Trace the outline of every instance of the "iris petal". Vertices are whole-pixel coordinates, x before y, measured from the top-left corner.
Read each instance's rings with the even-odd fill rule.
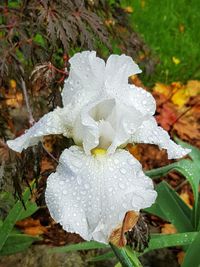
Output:
[[[109,236],[114,228],[122,221],[127,210],[131,210],[138,211],[143,208],[150,207],[155,200],[157,194],[153,189],[153,184],[151,180],[143,174],[141,165],[131,154],[124,150],[118,150],[112,155],[87,156],[80,147],[74,146],[62,153],[56,173],[50,175],[47,182],[46,197],[46,202],[52,216],[55,220],[61,224],[66,231],[78,233],[86,240],[94,239],[98,241],[107,243]]]
[[[25,132],[25,134],[13,140],[11,140],[7,141],[8,146],[13,150],[18,152],[22,152],[23,149],[25,149],[30,146],[36,145],[43,137],[44,136],[52,134],[65,134],[66,136],[70,136],[71,134],[70,135],[71,130],[67,121],[67,117],[65,115],[65,110],[61,108],[58,108],[53,111],[45,115],[29,129]]]
[[[168,158],[170,159],[174,159],[182,157],[188,154],[191,150],[182,148],[182,147],[171,140],[169,135],[165,130],[158,126],[156,121],[152,116],[152,118],[148,120],[143,122],[142,126],[138,128],[138,129],[132,136],[130,140],[131,143],[138,143],[153,144],[158,145],[160,149],[166,149],[168,154]]]

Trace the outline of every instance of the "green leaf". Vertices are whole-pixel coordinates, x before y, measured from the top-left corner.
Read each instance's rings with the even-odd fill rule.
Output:
[[[181,246],[190,245],[195,239],[198,233],[199,232],[184,232],[186,233],[168,234],[155,234],[151,235],[151,240],[150,238],[149,246],[142,254],[146,253],[153,250],[158,249],[169,247],[177,246]]]
[[[21,201],[19,200],[18,200],[10,211],[8,215],[3,222],[3,223],[0,229],[0,252],[3,247],[7,239],[13,228],[15,224],[19,219],[24,210],[24,207]],[[26,206],[29,200],[29,198],[31,193],[29,188],[27,188],[24,193],[22,198],[25,205]],[[32,183],[32,188],[34,184],[35,183]]]
[[[28,235],[20,234],[11,234],[7,239],[1,251],[0,250],[0,255],[6,255],[13,254],[18,252],[23,251],[29,247],[34,241],[39,240],[39,238],[37,237],[33,237]]]
[[[62,253],[74,251],[83,250],[88,250],[104,248],[108,248],[109,246],[105,244],[94,241],[90,241],[88,242],[84,242],[76,244],[69,245],[61,247],[57,247],[49,250],[49,253]]]
[[[186,253],[182,267],[199,267],[200,265],[199,247],[200,244],[200,231],[196,236],[196,237],[192,243],[189,247]]]
[[[107,260],[114,257],[115,256],[114,252],[110,251],[108,252],[103,254],[92,258],[87,261],[94,262]]]
[[[200,163],[200,150],[196,147],[193,146],[188,143],[184,142],[178,138],[176,137],[175,136],[175,141],[180,145],[185,148],[187,148],[191,149],[191,153],[190,151],[189,155],[192,159],[194,161],[199,161]]]
[[[160,215],[160,210],[163,215],[165,215],[163,217],[168,221],[172,223],[176,227],[178,231],[183,232],[193,231],[194,229],[188,216],[190,212],[184,203],[180,198],[176,192],[165,182],[161,182],[156,188],[156,190],[158,194],[158,196],[156,200],[156,204],[145,210],[152,213],[158,216]]]
[[[146,172],[146,174],[152,178],[157,178],[165,175],[169,172],[172,171],[176,171],[181,174],[187,179],[191,186],[193,191],[195,201],[194,206],[194,208],[192,214],[192,219],[195,230],[196,228],[197,230],[200,217],[199,209],[199,192],[198,194],[199,189],[200,175],[199,176],[200,170],[200,150],[197,148],[188,144],[178,140],[178,143],[187,148],[191,148],[191,153],[190,151],[189,155],[192,159],[184,159],[166,166],[157,169],[151,170]]]
[[[36,212],[39,208],[36,203],[29,201],[26,206],[26,211],[25,209],[23,210],[18,218],[18,221],[22,220],[30,216]]]

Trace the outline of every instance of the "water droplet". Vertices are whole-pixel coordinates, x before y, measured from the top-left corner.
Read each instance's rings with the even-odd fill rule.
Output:
[[[66,195],[67,195],[67,190],[63,190],[63,194]]]
[[[91,188],[90,187],[90,185],[88,184],[84,184],[84,187],[87,189]]]
[[[78,185],[81,185],[82,181],[81,177],[79,176],[77,176],[77,181]]]
[[[118,185],[121,189],[125,189],[125,187],[124,183],[118,183]]]
[[[117,164],[119,163],[119,160],[118,159],[114,159],[114,163]]]
[[[136,163],[135,162],[133,158],[129,159],[128,160],[128,164],[132,166]]]
[[[123,175],[124,174],[126,173],[126,169],[125,168],[121,168],[120,171]]]

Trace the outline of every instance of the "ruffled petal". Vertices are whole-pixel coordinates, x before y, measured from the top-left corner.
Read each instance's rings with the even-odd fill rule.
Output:
[[[128,84],[128,77],[135,74],[140,73],[141,73],[141,71],[138,66],[132,59],[132,58],[123,54],[124,55],[111,55],[108,59],[106,63],[105,78],[105,83],[109,90],[109,87],[121,87],[122,84]]]
[[[130,210],[138,211],[143,208],[151,206],[154,202],[157,194],[153,189],[153,185],[152,180],[145,176],[142,170],[141,164],[126,151],[122,150],[118,150],[112,155],[107,155],[87,156],[78,146],[73,146],[62,153],[56,173],[51,174],[47,181],[47,187],[45,195],[47,205],[51,215],[57,223],[58,221],[66,231],[73,232],[80,234],[84,239],[89,240],[93,239],[102,242],[107,243],[112,230],[122,221],[126,212]]]
[[[143,122],[142,126],[133,134],[130,140],[131,143],[140,143],[153,144],[158,145],[160,149],[166,149],[168,154],[168,158],[170,159],[174,159],[182,157],[186,155],[190,152],[190,149],[185,149],[171,140],[169,135],[165,130],[158,126],[156,121],[152,116],[152,118],[148,120]]]
[[[115,106],[114,112],[109,116],[108,120],[113,127],[114,131],[114,136],[112,140],[111,144],[108,149],[108,153],[110,154],[114,153],[118,146],[119,147],[124,147],[128,142],[132,133],[134,133],[141,125],[144,119],[144,117],[142,113],[137,110],[134,106],[129,106],[125,104],[117,103]]]
[[[85,52],[75,54],[69,61],[70,65],[70,70],[68,79],[66,79],[62,93],[63,106],[65,106],[69,103],[78,99],[79,99],[83,104],[91,100],[94,95],[97,95],[103,84],[104,80],[105,66],[105,61],[98,57],[96,57],[96,51],[83,51]]]
[[[36,145],[39,141],[41,141],[43,136],[54,134],[64,134],[67,136],[71,136],[71,130],[67,123],[67,117],[65,113],[65,109],[58,108],[53,111],[45,115],[21,136],[13,140],[11,140],[7,141],[8,146],[13,150],[18,152],[22,152],[22,150],[27,148],[28,147]]]
[[[134,86],[135,85],[127,85],[124,91],[124,93],[122,97],[121,96],[121,100],[123,96],[123,100],[127,105],[132,106],[137,110],[141,112],[144,116],[149,117],[153,115],[154,115],[156,108],[156,102],[154,98],[151,93],[148,92],[142,88]]]
[[[77,145],[83,144],[83,147],[86,154],[91,154],[91,150],[96,147],[99,147],[108,150],[109,153],[114,153],[117,147],[122,145],[126,145],[132,133],[134,133],[141,124],[144,119],[144,115],[132,106],[131,107],[125,104],[124,105],[119,103],[113,98],[109,99],[104,99],[95,101],[90,103],[81,110],[80,115],[76,121],[73,132],[73,137]]]

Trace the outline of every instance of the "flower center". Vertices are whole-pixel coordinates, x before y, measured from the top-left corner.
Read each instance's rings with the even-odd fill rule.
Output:
[[[90,110],[89,114],[93,120],[97,123],[99,131],[99,143],[98,148],[106,150],[111,144],[115,135],[115,131],[114,131],[111,118],[115,105],[115,100],[113,99],[106,99],[96,105]]]
[[[105,155],[107,151],[106,149],[100,148],[95,148],[91,150],[92,155],[97,156]]]

